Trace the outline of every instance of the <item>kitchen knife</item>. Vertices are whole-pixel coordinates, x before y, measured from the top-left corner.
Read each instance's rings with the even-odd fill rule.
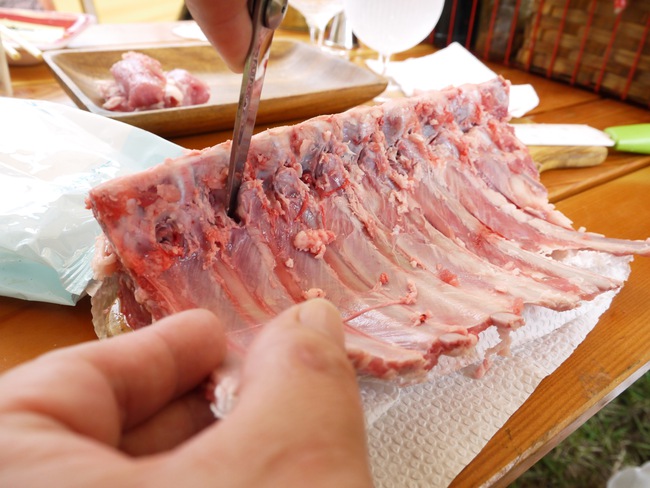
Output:
[[[515,133],[520,140],[529,147],[530,152],[540,172],[557,168],[594,166],[603,162],[608,156],[608,147],[616,150],[650,154],[650,124],[640,124],[612,127],[601,131],[587,125],[575,124],[550,124],[518,123],[513,125]]]
[[[253,30],[251,43],[247,55],[243,76],[238,107],[233,134],[227,182],[227,204],[226,211],[230,217],[234,217],[239,189],[241,185],[243,170],[247,158],[259,104],[265,74],[270,53],[270,49],[274,31],[281,23],[287,10],[288,0],[249,0],[249,9],[251,13]]]

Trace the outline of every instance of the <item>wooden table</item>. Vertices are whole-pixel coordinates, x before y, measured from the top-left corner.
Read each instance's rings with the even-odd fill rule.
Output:
[[[543,381],[530,398],[495,435],[482,451],[453,482],[451,486],[506,486],[650,368],[650,309],[650,259],[637,258],[632,265],[631,277],[593,331],[562,366]],[[550,171],[542,176],[552,201],[579,226],[614,237],[641,239],[650,237],[650,156],[612,152],[604,164],[594,168]],[[54,348],[95,339],[90,322],[89,300],[85,299],[73,308],[0,297],[0,372]],[[510,68],[492,65],[493,69],[516,83],[532,83],[540,95],[541,103],[527,118],[539,122],[564,122],[587,123],[599,128],[620,124],[650,122],[650,111],[611,100],[606,100],[593,93],[563,85]],[[72,105],[44,65],[11,69],[16,97],[46,99]],[[167,41],[173,38],[169,24],[161,25],[120,26],[98,25],[74,42],[78,46],[113,43],[117,31],[122,39],[137,36],[141,39]],[[189,148],[200,148],[229,139],[228,131],[174,139],[177,143]],[[430,51],[429,47],[420,47],[413,51],[415,55]]]

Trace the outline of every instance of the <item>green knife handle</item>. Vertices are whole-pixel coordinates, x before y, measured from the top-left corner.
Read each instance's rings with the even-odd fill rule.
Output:
[[[638,124],[611,127],[604,130],[616,143],[615,148],[620,151],[634,152],[635,153],[650,154],[650,123]]]

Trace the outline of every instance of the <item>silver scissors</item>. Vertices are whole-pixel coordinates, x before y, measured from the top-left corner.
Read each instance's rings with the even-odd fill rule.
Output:
[[[227,183],[227,205],[226,210],[229,216],[234,217],[237,201],[238,192],[241,185],[244,166],[247,159],[251,139],[257,113],[272,40],[275,29],[281,24],[288,6],[288,0],[249,0],[248,5],[251,15],[253,27],[252,38],[245,64],[238,107],[233,134]]]

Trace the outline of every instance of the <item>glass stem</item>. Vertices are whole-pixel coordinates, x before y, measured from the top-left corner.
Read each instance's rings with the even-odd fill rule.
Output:
[[[388,64],[390,60],[391,54],[387,54],[379,53],[379,59],[381,71],[381,76],[386,76],[388,67]]]
[[[310,40],[311,44],[318,45],[316,46],[322,47],[324,43],[325,28],[322,28],[314,24],[310,24],[309,27]]]
[[[317,42],[317,38],[320,35],[319,30],[316,25],[310,24],[308,26],[309,29],[310,41],[313,45]]]

